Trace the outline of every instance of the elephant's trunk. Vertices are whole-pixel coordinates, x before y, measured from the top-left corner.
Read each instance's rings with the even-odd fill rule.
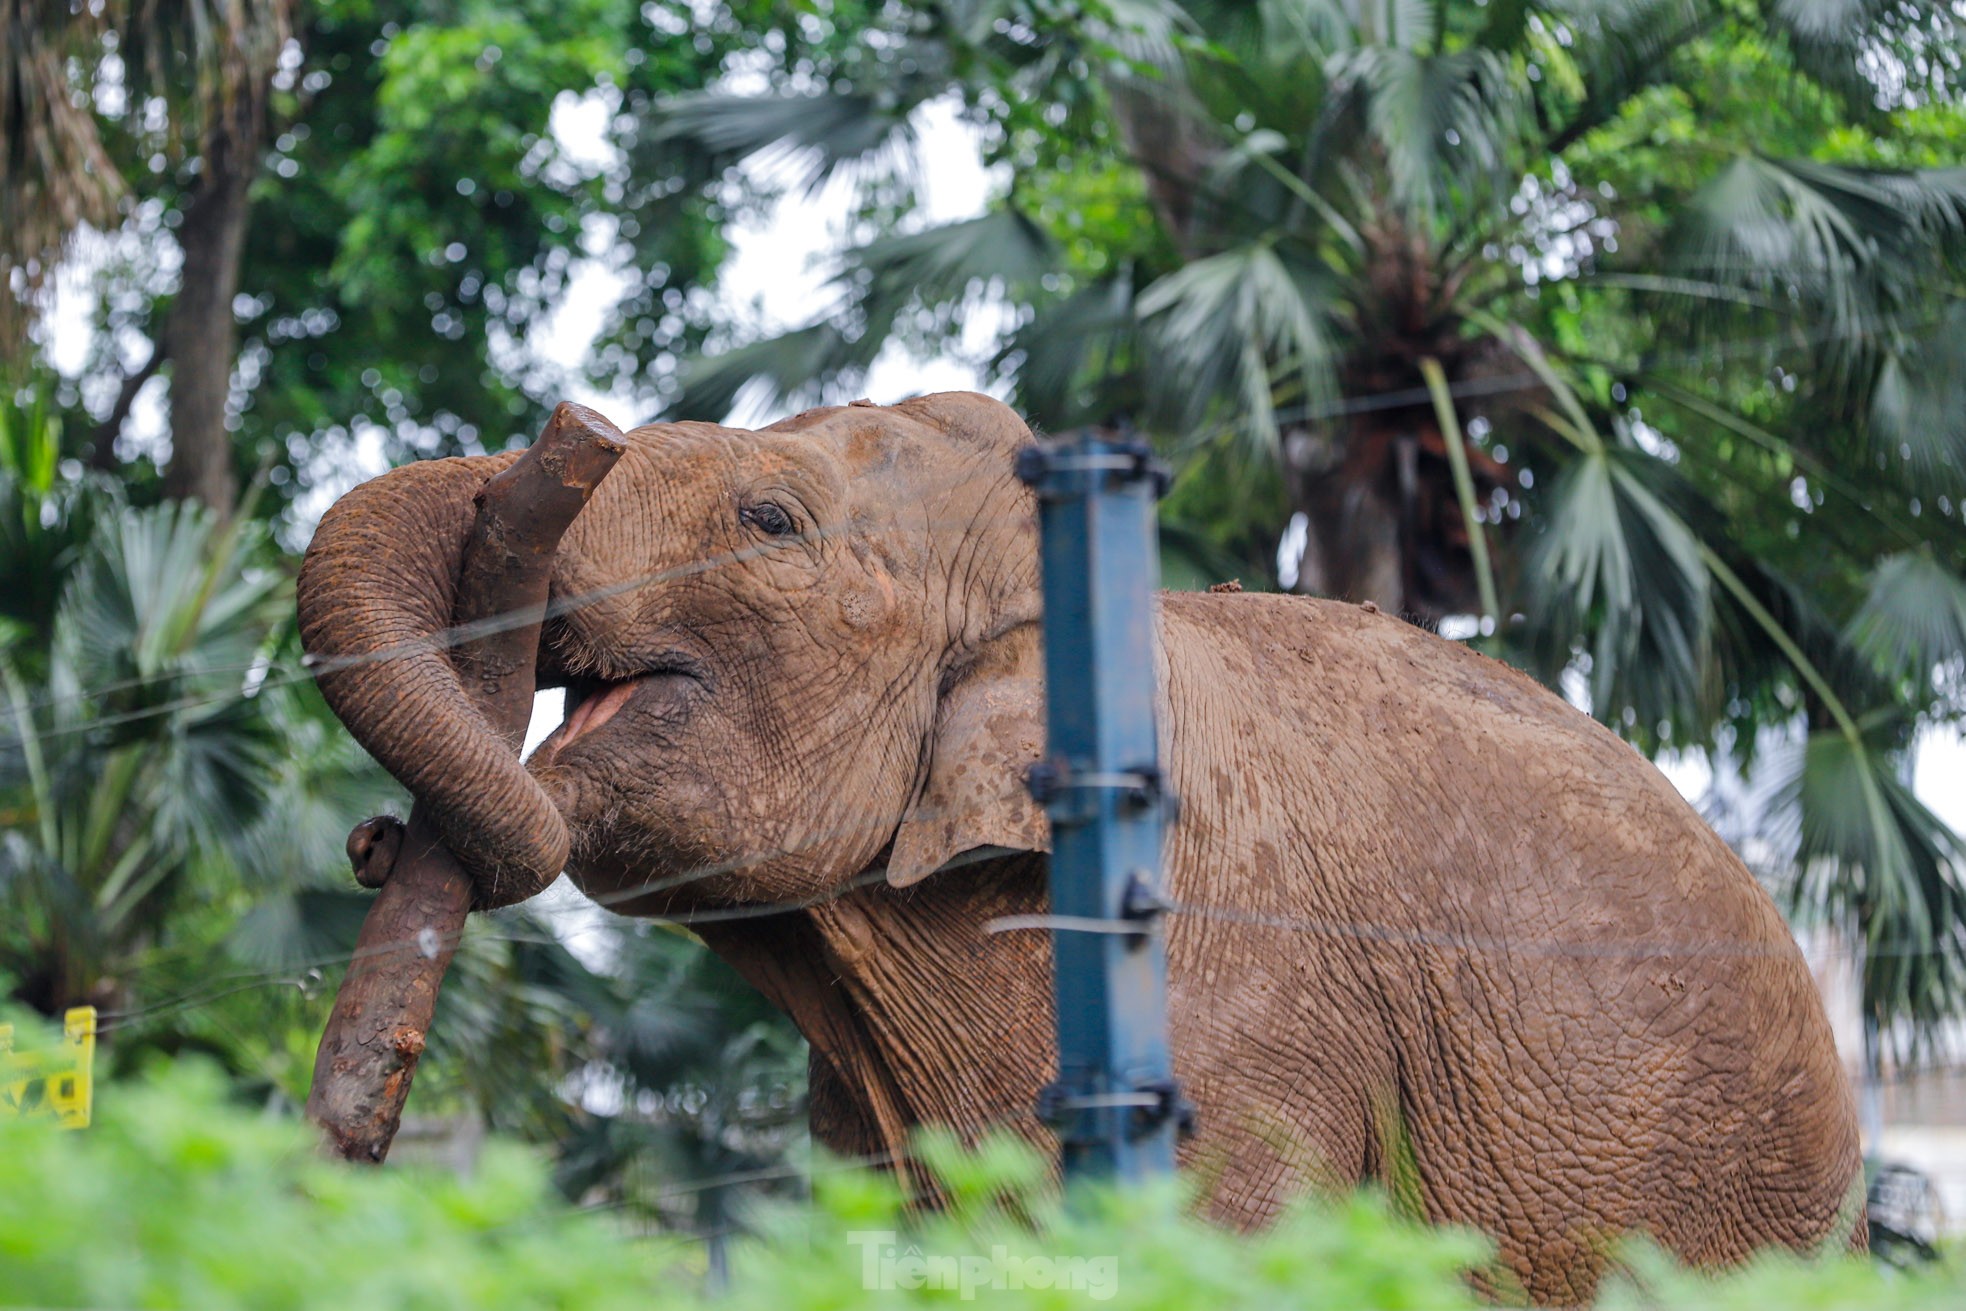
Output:
[[[570,837],[564,819],[547,794],[519,762],[516,743],[501,736],[475,707],[448,655],[460,564],[475,514],[474,497],[487,480],[518,458],[509,455],[416,462],[364,483],[340,499],[324,516],[304,559],[296,586],[300,633],[324,696],[355,738],[429,810],[445,843],[474,874],[482,902],[503,903],[534,892],[556,876],[566,861]]]

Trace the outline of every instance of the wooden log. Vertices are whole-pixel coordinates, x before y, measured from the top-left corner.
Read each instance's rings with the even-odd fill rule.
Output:
[[[461,936],[474,897],[471,875],[439,840],[425,808],[418,805],[405,826],[389,819],[366,820],[351,833],[347,848],[359,882],[380,890],[368,913],[319,1046],[307,1113],[326,1131],[334,1151],[347,1160],[380,1163],[389,1151],[426,1037],[442,981]],[[463,553],[452,619],[458,641],[449,654],[466,692],[517,754],[530,719],[535,688],[534,669],[555,552],[564,533],[625,449],[616,426],[591,409],[565,402],[557,407],[537,443],[479,490],[475,520]]]

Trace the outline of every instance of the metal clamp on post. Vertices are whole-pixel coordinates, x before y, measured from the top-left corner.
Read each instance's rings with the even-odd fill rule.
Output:
[[[1148,764],[1117,772],[1076,771],[1059,761],[1038,761],[1026,768],[1025,780],[1028,793],[1046,812],[1054,826],[1093,822],[1099,818],[1099,799],[1102,794],[1112,794],[1121,812],[1139,812],[1158,807],[1163,822],[1170,825],[1179,819],[1179,799],[1166,788],[1162,774],[1157,765]]]
[[[1134,1110],[1134,1133],[1142,1137],[1165,1123],[1171,1123],[1178,1136],[1185,1140],[1193,1137],[1197,1131],[1198,1115],[1194,1103],[1185,1096],[1179,1080],[1171,1077],[1138,1085],[1138,1092],[1154,1099],[1151,1105]]]
[[[1089,451],[1077,442],[1038,443],[1018,451],[1014,468],[1019,479],[1035,489],[1041,498],[1069,494],[1099,483],[1125,484],[1145,480],[1151,483],[1155,500],[1164,497],[1171,486],[1172,473],[1145,441],[1133,438],[1099,444],[1098,450]],[[1067,482],[1079,485],[1060,486]]]
[[[1185,1096],[1178,1079],[1170,1078],[1140,1082],[1126,1092],[1073,1094],[1062,1082],[1054,1081],[1041,1088],[1036,1104],[1038,1119],[1061,1134],[1068,1130],[1079,1113],[1087,1111],[1127,1110],[1125,1130],[1128,1140],[1138,1140],[1170,1124],[1182,1140],[1193,1137],[1198,1123],[1194,1104]]]
[[[1120,910],[1123,919],[1141,922],[1144,931],[1173,907],[1152,884],[1148,871],[1137,869],[1130,874],[1125,888]]]

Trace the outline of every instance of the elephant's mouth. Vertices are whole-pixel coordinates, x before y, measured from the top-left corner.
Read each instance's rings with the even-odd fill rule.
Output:
[[[639,696],[671,699],[705,684],[701,675],[692,665],[680,660],[662,662],[639,674],[623,679],[574,678],[566,682],[565,720],[543,749],[548,760],[556,757],[576,741],[597,731]]]
[[[600,727],[613,717],[635,692],[643,678],[638,678],[599,684],[600,690],[576,698],[575,689],[569,688],[567,701],[570,707],[555,746],[562,749],[587,733]]]

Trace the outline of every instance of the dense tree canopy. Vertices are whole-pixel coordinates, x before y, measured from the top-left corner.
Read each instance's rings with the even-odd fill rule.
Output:
[[[849,167],[883,180],[884,159],[905,157],[910,109],[952,91],[963,96],[1008,184],[987,214],[927,228],[896,206],[844,263],[836,312],[789,333],[708,353],[684,372],[678,411],[716,416],[749,384],[804,398],[851,386],[888,339],[948,340],[966,316],[1007,300],[1018,322],[993,365],[1019,405],[1048,426],[1134,423],[1188,458],[1168,514],[1261,571],[1276,548],[1287,585],[1376,603],[1425,623],[1473,614],[1490,648],[1551,680],[1582,673],[1593,710],[1646,747],[1722,748],[1751,761],[1775,734],[1803,732],[1778,816],[1797,906],[1831,910],[1868,938],[1867,1003],[1878,1022],[1936,1020],[1966,984],[1960,841],[1909,794],[1898,761],[1919,724],[1960,718],[1958,671],[1966,657],[1966,407],[1959,392],[1966,216],[1957,18],[1944,6],[1821,3],[1159,4],[1057,9],[956,2],[887,9],[881,19],[888,58],[831,84],[675,97],[657,109],[657,131],[714,163],[794,145],[819,178]]]
[[[1644,750],[1704,750],[1776,777],[1763,831],[1743,836],[1800,915],[1828,915],[1865,941],[1868,1015],[1910,1047],[1966,1004],[1966,851],[1905,786],[1905,752],[1919,730],[1966,721],[1966,206],[1958,7],[1924,0],[928,0],[450,0],[0,4],[0,894],[0,990],[47,1010],[91,998],[112,1015],[111,1052],[204,1048],[274,1104],[298,1098],[323,1010],[319,970],[344,957],[362,904],[338,864],[341,831],[395,794],[310,695],[287,619],[291,551],[326,498],[381,461],[493,449],[530,436],[570,381],[531,349],[587,259],[621,284],[585,371],[630,417],[723,417],[744,387],[787,404],[850,397],[885,344],[949,351],[972,320],[1010,316],[989,376],[1042,427],[1129,426],[1151,434],[1181,466],[1162,518],[1169,576],[1190,585],[1226,576],[1377,602],[1568,685]],[[550,906],[476,924],[440,1013],[418,1097],[553,1143],[564,1190],[721,1232],[735,1196],[664,1193],[662,1178],[739,1171],[776,1187],[801,1104],[799,1047],[788,1026],[679,934],[607,930],[583,953]],[[833,177],[853,184],[855,233],[824,315],[760,340],[718,287],[734,225]],[[915,127],[930,102],[959,103],[998,186],[986,213],[948,225],[923,218]],[[90,358],[75,381],[47,369],[50,275],[64,258],[89,273]],[[602,152],[569,152],[552,116],[577,102],[605,114]],[[164,440],[139,440],[129,417],[143,387],[168,398]]]
[[[655,96],[703,86],[776,23],[798,43],[795,15],[764,5],[693,27],[685,4],[374,4],[0,7],[0,212],[5,219],[0,418],[0,873],[0,992],[50,1013],[83,1001],[103,1009],[107,1050],[127,1069],[147,1051],[201,1049],[220,1058],[241,1089],[291,1108],[303,1098],[327,998],[365,906],[338,854],[349,824],[402,799],[314,696],[291,628],[290,541],[331,494],[383,461],[493,449],[530,436],[566,386],[526,345],[561,306],[574,263],[594,255],[633,273],[627,331],[649,359],[695,340],[708,311],[698,288],[723,254],[721,202],[701,196],[674,167],[604,168],[565,153],[551,129],[554,106],[587,95],[613,107],[621,133]],[[418,1087],[422,1110],[462,1112],[553,1146],[567,1190],[671,1216],[729,1215],[737,1194],[785,1187],[788,1172],[670,1202],[656,1196],[652,1160],[769,1167],[797,1143],[804,1059],[790,1024],[682,936],[625,932],[594,961],[568,951],[544,908],[474,926],[460,952]],[[65,255],[89,273],[90,357],[72,384],[45,368],[51,266]],[[168,396],[164,443],[139,442],[125,424],[144,385]],[[183,393],[213,384],[221,404],[187,417]],[[245,191],[212,200],[220,170]],[[234,518],[166,500],[186,493]]]
[[[631,280],[605,354],[632,376],[669,367],[714,318],[705,289],[725,252],[721,224],[752,199],[743,187],[704,189],[696,166],[637,137],[638,117],[657,97],[707,85],[738,55],[773,58],[789,75],[804,63],[808,27],[794,8],[756,2],[697,19],[687,3],[474,3],[389,6],[346,0],[292,6],[278,0],[215,24],[206,4],[124,7],[12,19],[33,37],[8,46],[0,201],[9,222],[6,360],[15,383],[35,352],[20,334],[27,310],[46,309],[49,283],[39,272],[69,248],[91,265],[97,334],[80,393],[62,396],[75,420],[68,430],[97,466],[143,484],[155,464],[171,490],[229,508],[242,477],[264,469],[272,484],[263,511],[315,484],[344,487],[362,438],[389,459],[494,449],[533,433],[567,382],[526,348],[563,302],[571,267],[591,252]],[[554,105],[589,94],[611,107],[621,159],[611,168],[567,153],[551,129]],[[169,447],[113,447],[138,389],[159,371],[169,381]],[[213,215],[215,152],[241,149],[246,191]],[[219,403],[183,412],[193,376]],[[819,45],[851,45],[853,32],[826,27]],[[182,345],[223,339],[218,358]],[[86,224],[107,237],[74,244]],[[221,121],[248,99],[245,121]]]

